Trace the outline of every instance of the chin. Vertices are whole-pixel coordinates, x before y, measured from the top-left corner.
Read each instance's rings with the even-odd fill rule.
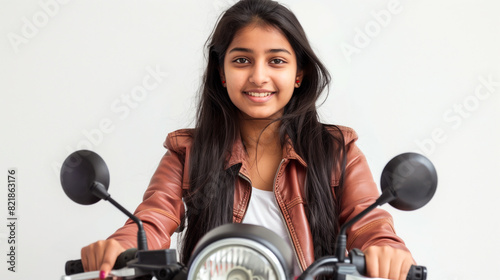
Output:
[[[247,119],[258,120],[272,120],[277,119],[283,114],[279,113],[273,113],[275,114],[267,113],[268,114],[260,113],[251,113],[249,114],[243,113],[243,118]]]

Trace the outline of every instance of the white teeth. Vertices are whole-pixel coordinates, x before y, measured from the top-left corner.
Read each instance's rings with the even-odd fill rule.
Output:
[[[254,92],[247,92],[247,94],[253,97],[266,97],[271,95],[273,93],[271,92],[260,93]]]

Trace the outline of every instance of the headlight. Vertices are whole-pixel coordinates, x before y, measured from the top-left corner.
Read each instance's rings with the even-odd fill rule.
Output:
[[[284,240],[268,229],[259,226],[244,224],[228,224],[216,228],[205,235],[198,243],[191,258],[189,266],[188,280],[203,280],[207,279],[222,280],[283,280],[290,279],[292,275],[292,259],[293,253],[291,249]]]

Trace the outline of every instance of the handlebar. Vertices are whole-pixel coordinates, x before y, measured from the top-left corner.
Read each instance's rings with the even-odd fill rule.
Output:
[[[332,256],[327,256],[317,260],[303,272],[303,274],[296,279],[299,280],[312,280],[319,275],[361,275],[366,275],[366,265],[364,253],[358,249],[354,249],[349,252],[346,262],[339,262],[337,258]],[[420,266],[412,265],[407,275],[407,280],[427,280],[427,270],[425,266]],[[344,278],[334,277],[334,279],[346,279]]]
[[[365,257],[362,251],[358,249],[352,249],[349,253],[346,263],[340,263],[336,257],[328,256],[317,260],[309,267],[303,273],[297,280],[310,280],[319,275],[336,273],[345,275],[349,274],[356,275],[366,275],[366,268]],[[127,266],[127,263],[136,258],[138,250],[136,248],[132,248],[121,253],[118,257],[113,268],[114,270],[123,268]],[[425,266],[418,266],[412,265],[409,271],[406,280],[426,280],[427,276],[427,270]],[[67,261],[65,267],[66,276],[84,272],[81,260],[74,260],[72,261]]]
[[[364,253],[358,249],[354,249],[349,252],[349,259],[350,263],[354,265],[357,271],[362,275],[366,275],[366,265]],[[412,265],[407,275],[407,280],[425,280],[427,276],[427,267],[423,266]]]
[[[124,267],[127,266],[127,263],[135,258],[138,250],[135,248],[131,248],[121,253],[117,258],[114,267],[113,265],[113,269],[119,269]],[[81,259],[77,259],[79,260],[71,260],[66,262],[65,267],[65,271],[66,275],[71,275],[84,272],[83,265]]]
[[[126,279],[150,279],[154,277],[159,280],[178,280],[187,279],[187,272],[183,266],[177,262],[176,253],[175,249],[151,250],[138,250],[134,248],[123,252],[118,256],[114,266],[110,273],[115,276],[122,277]],[[98,277],[98,271],[87,272],[83,272],[83,268],[81,260],[67,261],[65,269],[67,276],[63,276],[62,280],[77,279],[93,279]]]

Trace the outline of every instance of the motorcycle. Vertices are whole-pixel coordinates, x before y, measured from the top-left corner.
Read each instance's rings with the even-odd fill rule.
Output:
[[[146,236],[140,220],[114,200],[107,191],[109,187],[109,172],[103,159],[94,152],[82,150],[73,153],[66,159],[61,168],[61,183],[67,196],[77,203],[86,205],[95,203],[103,199],[110,202],[135,222],[138,227],[138,248],[125,251],[119,256],[110,275],[128,279],[185,280],[212,279],[249,280],[293,280],[292,258],[293,253],[285,241],[270,230],[260,226],[244,224],[228,224],[217,227],[206,234],[197,244],[186,267],[177,261],[177,254],[174,249],[158,250],[148,250]],[[365,258],[361,250],[353,249],[346,255],[346,230],[373,209],[386,203],[398,209],[407,211],[419,209],[430,201],[437,189],[437,173],[432,163],[422,155],[414,153],[406,153],[394,157],[384,168],[381,178],[382,194],[374,203],[342,226],[337,237],[334,256],[328,256],[318,259],[305,270],[297,279],[302,280],[311,280],[320,275],[330,277],[335,280],[349,280],[371,279],[363,276],[366,272]],[[65,274],[60,280],[82,280],[99,278],[99,271],[83,272],[81,260],[75,260],[66,262]],[[418,280],[427,278],[427,270],[425,266],[412,266],[406,280]]]

